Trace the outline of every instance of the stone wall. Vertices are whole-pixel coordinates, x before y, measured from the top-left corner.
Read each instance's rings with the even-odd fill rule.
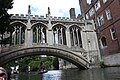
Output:
[[[115,54],[104,57],[103,58],[104,61],[107,66],[120,66],[120,53],[116,54]]]

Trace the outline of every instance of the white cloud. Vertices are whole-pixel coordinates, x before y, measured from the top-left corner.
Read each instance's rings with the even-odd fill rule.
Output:
[[[23,0],[25,1],[19,0],[14,0],[13,9],[9,10],[9,13],[14,14],[27,14],[28,10],[28,5],[31,5],[31,9],[32,9],[31,13],[34,15],[45,15],[47,12],[48,6],[50,7],[51,15],[54,16],[59,16],[63,17],[64,16],[69,17],[69,12],[70,8],[74,8],[78,11],[76,11],[77,14],[81,13],[77,10],[81,10],[79,8],[79,1],[77,0]]]
[[[91,0],[87,0],[87,1],[90,5],[91,1]]]

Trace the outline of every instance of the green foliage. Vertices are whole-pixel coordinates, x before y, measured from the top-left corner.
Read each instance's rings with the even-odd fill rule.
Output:
[[[10,10],[13,6],[12,7],[13,1],[14,0],[0,0],[0,34],[2,34],[6,31],[8,26],[9,26],[11,14],[10,16],[7,11],[8,11],[9,8]]]
[[[10,63],[5,65],[4,67],[9,68],[10,68],[11,65],[12,67],[15,66],[19,65],[14,61],[11,61]]]
[[[19,65],[19,69],[20,71],[27,71],[28,70],[28,66],[30,66],[30,69],[31,71],[36,71],[40,69],[41,67],[44,67],[46,69],[50,70],[50,69],[53,69],[53,57],[49,57],[48,55],[47,57],[41,57],[40,55],[37,55],[37,56],[30,56],[30,57],[26,57],[16,60],[18,62],[16,63],[15,61],[13,61],[6,65],[7,67],[16,66]],[[56,62],[54,62],[54,65],[59,65]],[[56,57],[54,61],[56,61],[57,58]],[[58,62],[58,61],[57,62]]]
[[[14,0],[0,0],[0,34],[2,35],[1,39],[2,39],[0,43],[2,44],[0,45],[5,44],[6,44],[8,40],[3,40],[3,35],[7,30],[9,32],[11,30],[9,25],[10,23],[10,19],[11,15],[9,15],[7,11],[9,10],[7,9],[11,9],[13,6],[12,7],[13,1]],[[10,30],[9,31],[9,29],[10,29]]]
[[[13,0],[0,0],[0,9],[2,9],[2,8],[6,10],[6,12],[8,8],[9,9],[10,9],[14,6],[12,6],[13,2]],[[7,9],[6,9],[6,8],[7,8]]]
[[[29,64],[30,67],[32,71],[37,71],[39,68],[39,61],[31,61]]]
[[[101,68],[105,68],[105,64],[104,61],[100,61],[100,66]]]
[[[53,62],[53,66],[55,70],[58,70],[59,68],[59,63],[58,58],[54,58]]]
[[[28,65],[30,61],[30,58],[28,57],[24,57],[26,58],[22,58],[16,61],[18,61],[18,64],[20,68],[20,70],[25,71],[28,69]]]
[[[44,62],[45,68],[50,69],[52,68],[53,62],[51,61],[46,61]]]

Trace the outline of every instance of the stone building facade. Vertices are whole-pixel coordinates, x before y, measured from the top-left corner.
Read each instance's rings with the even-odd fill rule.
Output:
[[[83,55],[83,57],[86,56],[87,60],[91,62],[94,62],[100,59],[100,55],[99,50],[97,38],[95,30],[95,26],[93,20],[87,20],[73,19],[62,17],[54,17],[50,15],[50,8],[48,8],[48,12],[46,16],[32,15],[31,14],[30,6],[29,5],[28,14],[26,15],[21,14],[16,14],[11,17],[11,22],[10,24],[12,28],[13,26],[12,41],[12,45],[14,46],[19,45],[32,46],[36,44],[39,45],[45,45],[56,46],[65,48],[66,47],[70,48],[73,51],[77,53],[75,54]],[[62,61],[60,62],[64,62],[66,61]],[[60,63],[63,64],[65,63]],[[69,63],[68,65],[70,65]]]
[[[95,21],[96,25],[96,31],[97,31],[100,44],[102,55],[108,55],[118,53],[120,52],[120,35],[119,37],[120,33],[120,0],[92,0],[90,5],[89,3],[88,5],[87,0],[79,0],[80,2],[80,4],[82,15],[86,16],[85,17],[85,19],[93,19]]]
[[[101,55],[103,56],[107,56],[110,55],[110,59],[109,56],[107,60],[106,58],[105,60],[110,63],[108,64],[112,63],[112,65],[120,64],[120,63],[115,63],[116,61],[118,62],[120,57],[116,58],[114,57],[120,55],[115,53],[120,53],[120,0],[91,0],[91,4],[89,4],[88,5],[87,0],[79,0],[82,14],[84,17],[84,19],[91,19],[89,20],[93,19],[95,23],[96,26],[96,30],[98,34],[97,36],[98,36],[99,43]],[[111,54],[116,54],[114,55]]]

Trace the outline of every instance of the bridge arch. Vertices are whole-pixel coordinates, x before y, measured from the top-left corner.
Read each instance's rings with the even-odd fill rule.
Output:
[[[2,66],[11,61],[22,57],[36,55],[46,55],[55,56],[66,60],[72,63],[77,66],[77,67],[81,69],[86,69],[90,67],[88,65],[89,63],[86,59],[81,56],[74,53],[74,52],[64,48],[55,47],[47,46],[37,46],[35,47],[26,47],[28,48],[22,47],[20,48],[15,50],[4,53],[3,52],[0,56],[0,64],[1,62],[0,66]]]

